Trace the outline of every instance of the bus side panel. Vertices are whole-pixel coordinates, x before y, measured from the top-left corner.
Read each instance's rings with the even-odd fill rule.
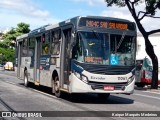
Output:
[[[34,78],[33,74],[34,70],[33,68],[27,68],[28,74],[28,79],[30,82],[34,82],[33,78]]]
[[[48,70],[40,70],[40,84],[44,86],[51,87],[52,87],[52,81],[51,83],[52,79],[51,81],[52,76],[51,72]]]
[[[59,77],[60,75],[60,68],[59,70],[60,66],[60,61],[59,57],[51,57],[50,60],[50,65],[46,70],[46,64],[47,64],[46,62],[44,66],[44,64],[41,60],[40,63],[40,69],[41,67],[40,72],[40,84],[48,87],[53,87],[52,82],[53,78],[52,80],[52,75],[54,71],[56,71]]]
[[[24,79],[24,68],[22,67],[20,67],[20,72],[19,77],[20,79]]]
[[[23,57],[21,57],[21,62],[19,70],[20,70],[19,73],[19,78],[22,79],[24,78],[24,71],[25,65],[24,61],[25,63],[25,58]]]
[[[50,73],[51,71],[51,87],[53,87],[52,83],[53,79],[52,76],[53,72],[56,72],[60,78],[60,58],[58,57],[52,57],[51,60]]]
[[[26,67],[27,71],[30,67],[31,61],[31,57],[21,57],[21,61],[20,72],[20,78],[23,79],[24,77],[24,71]]]
[[[49,55],[41,55],[40,58],[40,65],[39,70],[40,68],[40,74],[39,72],[40,76],[40,84],[46,86],[51,87],[52,83],[51,85],[51,80],[52,74],[50,70],[50,60],[51,56]]]

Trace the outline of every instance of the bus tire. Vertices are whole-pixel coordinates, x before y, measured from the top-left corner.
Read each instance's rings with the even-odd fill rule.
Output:
[[[143,88],[145,85],[146,84],[140,83],[135,84],[138,86],[136,87],[140,87]]]
[[[56,76],[53,81],[54,81],[54,86],[53,87],[55,94],[55,96],[59,98],[60,96],[61,98],[62,94],[60,90],[60,84],[58,76]]]
[[[98,97],[103,100],[108,99],[108,98],[110,95],[110,93],[100,93],[99,92]]]
[[[26,71],[25,69],[24,76],[24,86],[27,87],[29,86],[28,75],[27,69]]]

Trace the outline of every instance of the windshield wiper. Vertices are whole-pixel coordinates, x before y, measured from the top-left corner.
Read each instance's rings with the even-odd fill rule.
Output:
[[[95,34],[98,39],[98,40],[103,40],[104,42],[103,47],[105,47],[105,38],[104,37],[101,39],[100,35],[94,30],[92,30],[94,34]]]
[[[95,35],[98,39],[99,40],[101,40],[101,38],[99,34],[94,30],[92,30]]]
[[[121,45],[121,44],[123,41],[127,32],[128,31],[124,31],[120,40],[115,50],[116,53],[118,48],[119,50],[119,48]]]

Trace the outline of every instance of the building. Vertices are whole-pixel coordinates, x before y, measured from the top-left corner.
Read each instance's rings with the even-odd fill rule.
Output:
[[[140,59],[144,59],[145,57],[149,57],[146,52],[145,49],[145,42],[143,37],[142,34],[138,33],[137,36],[137,52],[136,56],[138,60]],[[155,54],[157,55],[159,62],[159,68],[160,66],[160,33],[155,33],[157,34],[150,35],[149,39],[154,48]]]
[[[136,60],[142,60],[146,57],[151,61],[150,57],[148,56],[145,50],[145,42],[143,37],[142,34],[138,33],[137,36],[137,47]],[[159,72],[158,77],[160,81],[160,31],[159,33],[153,34],[149,36],[149,39],[154,48],[154,51],[155,53],[158,58],[159,68]]]

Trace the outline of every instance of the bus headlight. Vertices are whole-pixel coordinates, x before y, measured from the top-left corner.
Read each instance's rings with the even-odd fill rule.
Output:
[[[78,73],[79,72],[74,72],[75,76],[79,79],[83,81],[84,83],[88,83],[88,78],[82,74]]]
[[[129,85],[132,81],[133,83],[134,77],[134,75],[132,75],[129,79],[128,77],[128,81],[127,85]]]
[[[81,78],[82,81],[86,83],[88,83],[88,80],[86,76],[82,75]]]

